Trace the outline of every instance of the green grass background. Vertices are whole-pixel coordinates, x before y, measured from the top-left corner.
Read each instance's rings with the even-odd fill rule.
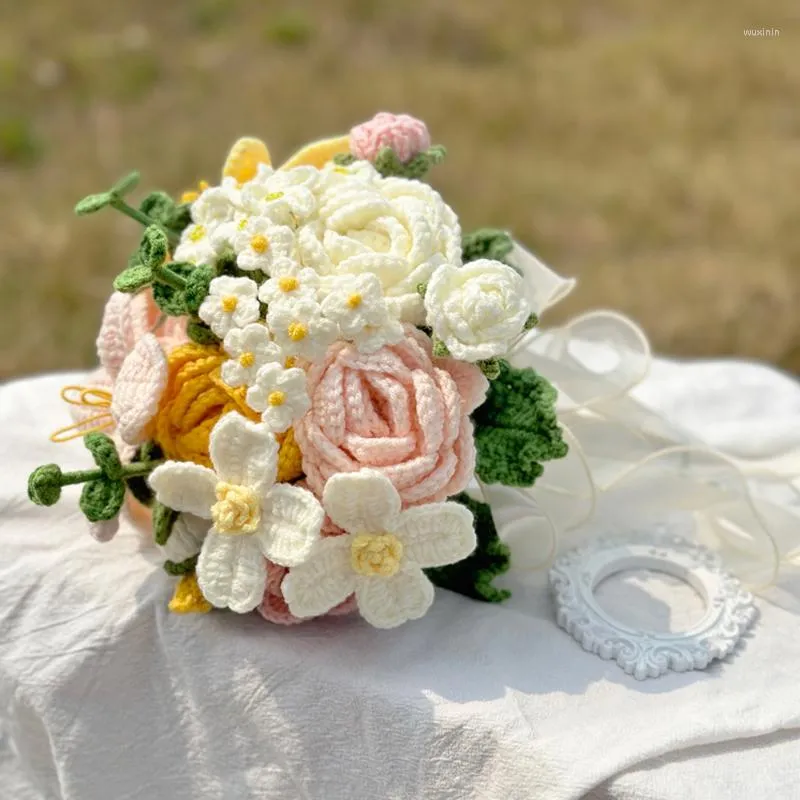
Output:
[[[292,3],[263,0],[140,0],[118,4],[95,0],[0,1],[0,376],[93,364],[93,341],[110,282],[139,238],[135,223],[108,212],[78,221],[70,212],[79,196],[105,187],[131,167],[143,171],[143,185],[178,192],[201,178],[215,180],[229,144],[243,133],[264,137],[278,160],[309,139],[344,131],[380,110],[406,111],[426,120],[435,141],[448,145],[449,156],[432,181],[461,215],[464,229],[485,225],[507,227],[559,272],[580,278],[579,289],[545,323],[597,306],[615,307],[641,321],[659,351],[682,356],[734,355],[764,359],[800,372],[800,8],[795,0],[701,0],[664,3],[660,0],[491,0],[330,0]],[[780,36],[747,38],[745,28],[779,29]]]

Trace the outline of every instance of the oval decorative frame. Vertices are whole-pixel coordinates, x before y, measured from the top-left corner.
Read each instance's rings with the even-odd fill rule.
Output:
[[[558,625],[566,630],[588,651],[608,660],[613,659],[628,674],[639,680],[660,676],[670,670],[679,672],[706,668],[712,660],[726,657],[755,618],[756,612],[753,596],[741,587],[739,580],[725,571],[719,558],[709,550],[675,533],[664,525],[652,529],[599,538],[588,545],[574,549],[556,560],[549,573],[550,586],[554,593]],[[647,569],[669,574],[687,583],[702,597],[706,609],[702,618],[688,630],[677,633],[663,633],[634,628],[614,618],[599,605],[594,592],[601,582],[612,575],[630,569]]]

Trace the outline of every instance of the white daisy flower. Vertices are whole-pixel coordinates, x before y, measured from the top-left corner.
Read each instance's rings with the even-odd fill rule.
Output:
[[[257,297],[258,286],[252,279],[227,276],[220,276],[211,281],[208,294],[198,310],[199,317],[210,326],[213,332],[220,337],[225,337],[232,328],[242,327],[258,320],[260,315],[260,307]]]
[[[311,188],[317,171],[309,167],[299,167],[294,169],[277,171],[265,164],[261,164],[255,177],[244,186],[241,193],[241,205],[244,212],[253,216],[267,216],[276,223],[295,227],[309,217],[316,207],[316,200]]]
[[[354,342],[359,350],[366,353],[373,353],[385,345],[399,342],[404,336],[403,327],[397,320],[391,317],[383,294],[380,279],[371,272],[355,276],[343,276],[332,279],[330,290],[320,306],[324,315],[338,324],[343,337]]]
[[[338,327],[322,315],[320,306],[316,301],[306,298],[300,298],[296,300],[274,302],[268,306],[267,321],[275,340],[287,354],[302,357],[310,361],[316,360],[322,357],[329,346],[338,336]]]
[[[207,227],[212,228],[233,219],[236,208],[235,201],[238,192],[235,188],[235,181],[226,177],[221,185],[205,189],[192,204],[191,213],[193,222]]]
[[[213,264],[221,251],[222,243],[215,234],[217,227],[200,223],[192,223],[184,229],[181,235],[181,239],[174,252],[173,259],[177,262],[187,262],[193,264]]]
[[[274,263],[270,278],[262,284],[259,290],[259,299],[267,304],[279,301],[291,301],[303,298],[312,300],[316,299],[321,280],[318,275],[313,269],[302,267],[295,261],[283,259]]]
[[[226,352],[231,358],[222,365],[221,375],[224,382],[232,387],[251,385],[255,382],[258,371],[266,364],[273,362],[283,363],[284,358],[281,349],[271,339],[269,330],[265,325],[258,323],[251,323],[242,328],[233,328],[225,335],[223,346]]]
[[[360,613],[371,625],[380,628],[391,628],[424,615],[434,600],[434,588],[422,569],[456,563],[467,557],[476,546],[472,515],[464,506],[454,502],[434,503],[402,510],[400,497],[388,478],[373,470],[363,469],[356,473],[339,473],[328,479],[323,494],[323,506],[332,521],[346,531],[346,535],[326,537],[318,540],[307,560],[291,569],[280,587],[291,613],[301,618],[322,615],[354,593]]]
[[[213,469],[190,462],[169,461],[156,468],[148,478],[159,502],[171,508],[211,521],[211,526],[202,543],[196,569],[198,585],[204,596],[212,605],[239,613],[251,612],[262,601],[266,584],[265,558],[281,566],[295,567],[307,558],[319,535],[325,512],[310,492],[285,483],[275,484],[278,448],[275,438],[263,425],[252,423],[235,412],[224,416],[213,428],[210,438],[210,453]]]
[[[266,217],[246,217],[236,225],[230,241],[237,256],[237,264],[243,270],[261,270],[270,275],[274,263],[279,259],[292,259],[295,254],[295,237],[293,231],[287,226],[276,224]]]
[[[310,399],[307,392],[305,371],[297,367],[285,368],[279,363],[270,363],[260,367],[254,383],[247,391],[246,400],[249,406],[255,410],[262,412],[262,420],[273,433],[285,432],[297,419],[305,414],[310,407]]]

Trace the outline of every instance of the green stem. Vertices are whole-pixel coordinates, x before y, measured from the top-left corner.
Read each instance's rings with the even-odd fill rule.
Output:
[[[103,472],[98,469],[94,470],[87,470],[64,473],[61,474],[59,484],[63,486],[82,483],[97,479],[103,477]]]
[[[126,480],[132,478],[148,474],[154,470],[158,466],[163,463],[163,460],[154,460],[156,461],[138,462],[134,462],[123,467],[123,473],[122,478]]]
[[[166,235],[171,246],[177,245],[180,240],[179,234],[166,228],[158,223],[145,213],[136,208],[129,205],[119,196],[113,195],[109,205],[124,214],[146,227],[153,225],[157,225]]]
[[[153,269],[153,274],[156,280],[179,290],[183,290],[186,286],[187,282],[185,278],[175,272],[167,266],[161,264]]]

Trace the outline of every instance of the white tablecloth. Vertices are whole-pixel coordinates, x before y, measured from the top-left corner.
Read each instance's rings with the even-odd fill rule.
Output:
[[[510,578],[514,598],[503,606],[481,604],[442,590],[427,618],[390,632],[373,630],[356,618],[319,621],[291,628],[272,626],[258,618],[219,613],[184,617],[167,613],[173,582],[160,569],[156,552],[127,524],[110,544],[98,545],[85,532],[74,486],[56,508],[34,508],[25,497],[26,474],[39,463],[57,461],[68,469],[88,466],[88,454],[79,443],[50,445],[46,435],[67,420],[57,389],[81,376],[61,375],[23,380],[0,387],[0,464],[0,799],[61,798],[72,800],[186,800],[259,797],[281,799],[465,798],[563,800],[570,798],[790,798],[800,792],[800,640],[796,602],[800,589],[787,575],[782,590],[759,602],[761,619],[733,657],[708,669],[638,683],[613,664],[586,653],[556,625],[542,575]],[[663,407],[716,443],[742,439],[769,444],[777,428],[800,437],[800,387],[784,376],[760,366],[727,362],[687,365],[658,362],[640,396]]]

